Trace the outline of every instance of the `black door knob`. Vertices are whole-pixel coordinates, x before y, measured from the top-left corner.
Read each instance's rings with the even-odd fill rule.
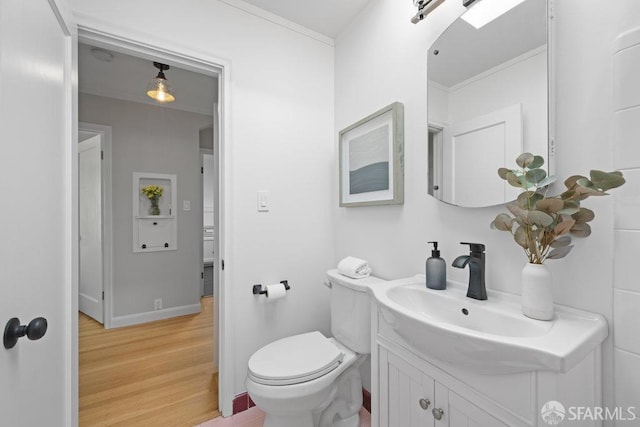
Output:
[[[20,322],[18,318],[12,318],[7,323],[4,332],[3,341],[5,349],[11,349],[17,344],[18,339],[26,335],[31,340],[37,340],[43,337],[47,330],[48,325],[46,319],[42,317],[34,318],[28,325],[20,325]]]

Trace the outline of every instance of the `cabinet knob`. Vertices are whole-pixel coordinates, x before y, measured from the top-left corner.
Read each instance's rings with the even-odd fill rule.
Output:
[[[429,399],[421,398],[420,400],[419,398],[419,403],[420,407],[424,410],[427,410],[430,404],[430,400]]]
[[[432,411],[432,413],[433,417],[437,420],[441,420],[444,414],[444,411],[440,408],[434,408]]]

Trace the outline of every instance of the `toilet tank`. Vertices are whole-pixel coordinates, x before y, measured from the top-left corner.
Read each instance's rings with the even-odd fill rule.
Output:
[[[328,281],[331,286],[330,306],[331,310],[331,328],[333,337],[356,353],[367,354],[371,352],[371,332],[370,295],[367,291],[368,286],[385,281],[375,277],[369,277],[358,279],[353,279],[342,275],[336,270],[329,270],[327,274]]]

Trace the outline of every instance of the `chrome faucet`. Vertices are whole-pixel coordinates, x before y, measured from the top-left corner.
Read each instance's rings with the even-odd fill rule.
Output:
[[[480,300],[487,300],[487,296],[485,282],[485,244],[461,242],[461,244],[470,246],[470,254],[459,256],[452,262],[452,267],[463,268],[469,265],[469,282],[467,294],[467,297]]]

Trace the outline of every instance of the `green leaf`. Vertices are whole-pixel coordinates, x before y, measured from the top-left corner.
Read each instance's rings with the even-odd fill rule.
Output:
[[[529,242],[527,232],[525,228],[526,227],[519,226],[516,230],[514,234],[514,239],[516,243],[525,249],[528,249],[529,246]]]
[[[608,193],[601,191],[594,186],[585,186],[581,185],[579,179],[578,184],[575,188],[575,193],[580,196],[580,201],[590,196],[601,196],[608,195]],[[589,181],[590,185],[592,183]]]
[[[502,231],[511,231],[513,227],[514,221],[512,217],[504,213],[500,213],[502,214],[497,215],[493,222],[491,223],[491,227]]]
[[[550,214],[558,212],[564,208],[564,200],[557,198],[545,198],[545,199],[538,201],[536,205],[536,209]]]
[[[520,179],[511,171],[510,171],[506,173],[506,178],[508,183],[513,186],[515,187],[522,188],[522,185]]]
[[[577,212],[579,211],[580,207],[579,203],[571,201],[565,201],[564,204],[564,208],[557,212],[558,214],[567,215],[572,215]]]
[[[566,179],[564,183],[567,188],[570,189],[575,185],[576,185],[577,180],[582,178],[586,179],[586,177],[579,175],[573,175]]]
[[[572,215],[572,218],[578,223],[584,223],[592,221],[595,217],[595,213],[591,210],[586,208],[580,208],[580,210]]]
[[[571,242],[571,240],[570,236],[563,236],[555,239],[550,245],[552,248],[556,248],[568,246]]]
[[[564,235],[565,234],[569,232],[575,224],[575,220],[571,219],[567,220],[565,219],[557,224],[554,228],[554,233],[558,236]]]
[[[528,167],[534,160],[536,158],[530,153],[523,153],[516,159],[516,163],[521,167],[524,168]]]
[[[546,228],[554,222],[554,218],[544,212],[537,210],[532,210],[528,212],[527,220],[528,218],[529,222],[541,228]]]
[[[591,180],[594,186],[603,191],[606,191],[610,189],[619,187],[625,183],[625,179],[623,177],[621,172],[617,171],[609,173],[597,170],[591,170],[590,174]]]
[[[556,181],[556,177],[554,176],[548,176],[537,184],[539,188],[548,186],[549,185],[550,185]]]
[[[588,178],[584,177],[583,177],[576,180],[576,184],[581,187],[588,188],[595,188],[593,184]]]
[[[530,169],[530,170],[526,172],[525,176],[528,181],[536,184],[543,180],[547,176],[546,172],[542,169]]]
[[[534,159],[528,167],[531,169],[538,168],[540,168],[544,163],[544,159],[542,156],[536,155],[535,154]]]
[[[533,209],[539,201],[543,199],[542,195],[533,191],[523,191],[517,198],[516,202],[518,206],[524,209]]]
[[[581,238],[588,237],[591,233],[591,227],[586,223],[577,223],[575,224],[574,224],[570,231],[571,234],[577,237],[583,237]]]
[[[509,211],[516,217],[520,216],[522,217],[526,217],[527,213],[527,211],[516,204],[515,203],[511,203],[506,206]]]
[[[512,172],[510,169],[504,168],[499,168],[498,171],[498,175],[504,180],[508,179],[507,178],[507,173]]]
[[[564,257],[570,252],[573,247],[573,245],[569,245],[571,246],[566,246],[554,249],[547,255],[546,259],[559,259]]]

